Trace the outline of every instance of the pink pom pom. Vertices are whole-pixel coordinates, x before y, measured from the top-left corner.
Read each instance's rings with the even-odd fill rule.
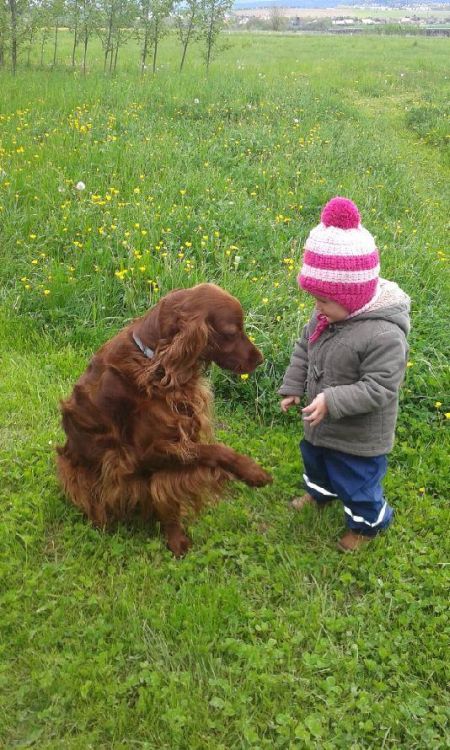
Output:
[[[321,222],[327,227],[331,226],[345,229],[358,228],[360,221],[360,215],[357,206],[349,199],[341,197],[335,197],[328,202],[323,209],[321,215]]]

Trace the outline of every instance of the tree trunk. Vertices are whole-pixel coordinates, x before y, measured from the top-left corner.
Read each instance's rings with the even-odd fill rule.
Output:
[[[85,30],[84,41],[83,64],[83,74],[85,77],[86,73],[86,65],[87,57],[88,39],[89,33],[87,28],[87,26]]]
[[[141,70],[141,74],[144,74],[147,58],[148,52],[149,30],[147,22],[144,31],[144,36],[142,54]]]
[[[15,75],[17,66],[17,9],[16,0],[9,0],[9,5],[11,17],[11,59],[13,75]]]
[[[57,23],[55,27],[54,47],[53,63],[53,67],[56,65],[57,53],[58,33],[59,29],[59,24]]]
[[[180,72],[182,71],[184,64],[187,51],[187,49],[190,39],[194,22],[194,15],[196,14],[192,14],[190,18],[189,24],[185,41],[183,48],[182,59],[181,58],[180,68]]]
[[[42,34],[41,47],[41,49],[40,64],[42,68],[44,64],[43,60],[44,58],[44,51],[46,39],[44,31]]]
[[[31,52],[34,34],[34,30],[32,29],[31,28],[29,39],[29,45],[27,55],[27,67],[31,67]]]
[[[78,7],[76,4],[75,8],[76,16],[75,20],[74,33],[74,39],[72,53],[72,68],[76,67],[75,66],[75,57],[76,49],[78,45]]]
[[[211,57],[213,43],[214,17],[214,12],[212,9],[211,14],[211,18],[207,38],[207,57],[206,61],[207,73],[209,70],[209,68]]]
[[[156,21],[155,23],[154,44],[153,65],[153,74],[157,73],[156,72],[156,61],[157,57],[158,39],[158,25]]]
[[[118,55],[119,47],[119,39],[117,39],[115,51],[114,60],[113,73],[115,74],[116,72]]]
[[[114,10],[115,9],[111,8],[111,13],[108,20],[108,34],[105,49],[104,72],[106,71],[108,56],[110,52],[112,35],[113,25]]]

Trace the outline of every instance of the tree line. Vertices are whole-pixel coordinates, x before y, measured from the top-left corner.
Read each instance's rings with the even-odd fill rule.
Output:
[[[59,34],[62,28],[70,30],[72,42],[71,49],[71,67],[81,66],[84,75],[87,71],[89,48],[94,37],[99,37],[102,46],[104,71],[114,73],[117,68],[120,49],[132,38],[137,39],[140,58],[139,63],[142,74],[149,68],[156,73],[158,49],[162,39],[170,30],[176,30],[180,45],[180,71],[184,66],[189,46],[195,41],[201,42],[204,59],[207,69],[219,48],[218,37],[224,26],[226,15],[234,4],[232,0],[144,0],[0,0],[0,68],[10,66],[14,75],[20,60],[30,67],[32,50],[37,48],[41,67],[44,63],[45,50],[51,44],[52,66],[57,66],[59,49]]]

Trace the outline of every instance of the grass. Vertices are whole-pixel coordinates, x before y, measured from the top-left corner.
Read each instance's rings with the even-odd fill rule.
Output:
[[[173,40],[166,40],[157,77],[139,79],[133,48],[124,51],[118,77],[104,78],[95,59],[87,79],[63,69],[21,71],[15,80],[1,73],[0,212],[1,248],[0,388],[2,600],[0,745],[43,749],[128,748],[214,750],[229,748],[448,748],[448,471],[450,394],[448,368],[448,160],[445,137],[448,39],[317,39],[234,36],[206,79],[196,52],[182,78],[175,73],[178,51]],[[250,333],[266,354],[266,365],[246,382],[213,370],[220,438],[260,459],[275,474],[274,486],[255,493],[236,485],[226,502],[207,512],[191,529],[195,548],[181,563],[173,561],[154,529],[120,527],[112,534],[97,533],[61,498],[54,472],[53,446],[61,440],[57,405],[98,345],[171,287],[215,280],[243,299]],[[336,192],[352,197],[362,209],[364,223],[378,238],[384,275],[399,282],[413,299],[410,361],[386,490],[397,515],[395,525],[357,558],[341,557],[333,547],[342,527],[342,508],[334,505],[324,517],[291,514],[286,502],[299,485],[299,426],[295,415],[279,416],[276,389],[298,330],[309,314],[311,304],[297,292],[295,280],[304,236],[317,221],[321,205]]]

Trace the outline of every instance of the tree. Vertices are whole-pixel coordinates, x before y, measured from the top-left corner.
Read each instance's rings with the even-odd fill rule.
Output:
[[[139,28],[142,41],[141,54],[141,71],[144,72],[146,68],[148,56],[153,49],[153,59],[152,68],[154,74],[156,71],[156,62],[159,42],[167,33],[168,29],[167,24],[167,20],[173,8],[173,0],[139,0]]]
[[[87,59],[87,53],[89,41],[96,27],[97,11],[95,0],[81,0],[80,21],[80,41],[83,46],[83,74],[86,75]]]
[[[44,64],[44,55],[45,47],[50,35],[50,28],[52,24],[52,14],[50,4],[50,0],[42,0],[36,6],[35,14],[36,16],[36,26],[40,32],[40,62],[41,68]]]
[[[28,6],[26,0],[7,0],[7,9],[5,15],[5,41],[8,41],[11,53],[11,64],[13,75],[16,74],[19,51],[20,45],[24,37],[26,25],[26,14]]]
[[[81,15],[82,13],[80,0],[67,0],[67,17],[69,28],[73,29],[73,39],[71,63],[73,69],[75,66],[75,60],[76,52],[80,39],[80,29]]]
[[[270,13],[270,28],[275,31],[279,31],[284,28],[286,24],[284,16],[280,7],[276,6],[272,6]]]
[[[28,68],[31,64],[31,54],[36,35],[40,24],[40,9],[37,2],[31,2],[29,5],[27,14],[24,34],[27,44],[27,62]]]
[[[134,25],[137,12],[136,6],[133,0],[104,0],[99,9],[103,16],[102,25],[98,27],[97,31],[101,39],[104,51],[104,72],[109,68],[109,72],[115,72],[117,64],[118,54],[119,49],[127,40],[132,33],[130,30]]]
[[[52,0],[50,8],[52,23],[54,27],[53,59],[52,63],[53,67],[56,65],[57,59],[58,40],[59,28],[63,25],[64,21],[65,10],[66,10],[65,4],[65,0]]]
[[[180,66],[180,72],[182,71],[184,64],[188,46],[193,39],[198,35],[198,31],[199,21],[201,17],[201,0],[186,0],[182,8],[179,9],[175,21],[178,35],[182,45],[182,56]]]
[[[204,54],[207,70],[213,57],[219,50],[217,43],[218,37],[224,26],[226,13],[230,11],[233,5],[233,0],[202,0],[201,28],[200,35],[204,42],[205,47]]]
[[[6,0],[0,0],[0,67],[3,67],[5,63],[5,59],[6,47],[9,34],[8,6]]]

